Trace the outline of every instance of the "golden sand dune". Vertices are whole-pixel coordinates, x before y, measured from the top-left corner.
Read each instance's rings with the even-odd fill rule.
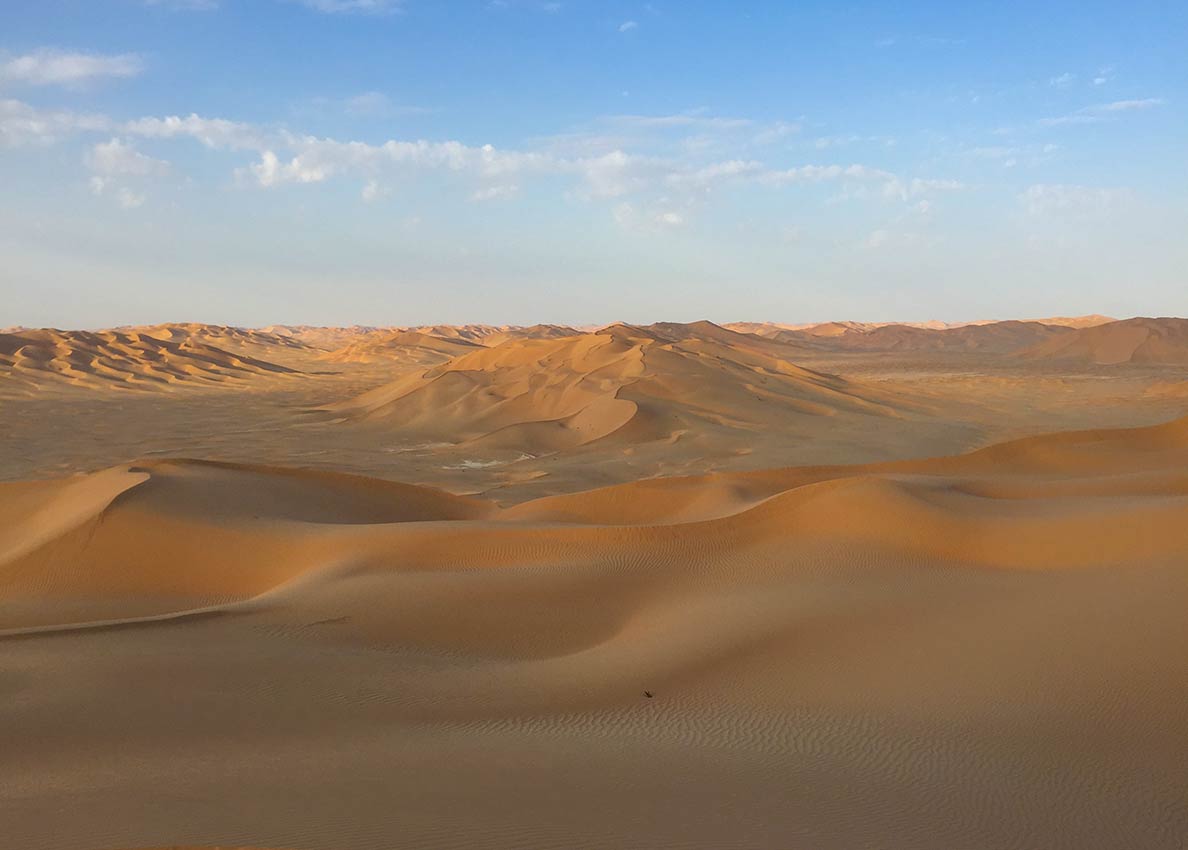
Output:
[[[1006,443],[960,457],[867,466],[793,469],[645,482],[503,509],[421,488],[322,473],[178,461],[138,464],[53,482],[0,485],[1,718],[7,770],[0,829],[14,848],[68,850],[174,844],[362,850],[396,847],[783,847],[809,850],[997,848],[1178,848],[1188,829],[1183,783],[1188,744],[1182,708],[1188,701],[1188,418],[1155,428],[1058,434]],[[67,794],[71,812],[47,833],[44,814]]]
[[[516,339],[462,356],[426,372],[411,374],[356,398],[327,406],[324,410],[349,419],[386,420],[403,433],[452,442],[549,451],[585,445],[613,436],[628,443],[678,437],[681,433],[711,429],[750,431],[789,424],[789,416],[830,416],[842,411],[875,416],[896,416],[898,400],[885,391],[795,366],[786,360],[796,349],[703,322],[690,325],[660,324],[644,327],[617,325],[592,333],[552,339]]]
[[[342,363],[389,363],[393,368],[434,365],[442,363],[456,356],[480,349],[482,345],[459,338],[440,337],[415,331],[378,331],[363,336],[341,348],[324,355],[325,360]]]
[[[1081,329],[1074,333],[1051,339],[1021,352],[1020,356],[1031,359],[1060,360],[1106,365],[1124,363],[1147,364],[1188,364],[1188,319],[1174,318],[1135,318]]]
[[[37,389],[43,386],[109,387],[145,389],[167,387],[180,384],[218,384],[264,374],[281,375],[293,373],[294,369],[190,339],[175,341],[167,331],[66,331],[39,329],[13,334],[0,334],[0,381],[6,389]]]

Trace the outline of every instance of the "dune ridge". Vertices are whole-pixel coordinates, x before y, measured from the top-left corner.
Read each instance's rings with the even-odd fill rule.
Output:
[[[630,442],[678,438],[681,433],[713,427],[746,431],[771,426],[776,417],[834,415],[840,411],[893,418],[908,403],[885,391],[793,365],[787,359],[796,349],[704,322],[687,325],[661,323],[645,327],[616,325],[591,333],[544,339],[514,339],[458,357],[427,372],[410,374],[356,398],[326,405],[323,411],[352,420],[384,420],[408,434],[420,433],[452,442],[551,450],[584,446],[612,436]]]

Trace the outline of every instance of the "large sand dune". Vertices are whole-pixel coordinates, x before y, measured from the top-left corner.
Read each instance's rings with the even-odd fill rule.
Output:
[[[796,350],[756,336],[738,333],[704,322],[691,325],[661,324],[644,327],[617,325],[592,333],[548,339],[515,339],[456,358],[437,368],[412,373],[354,399],[325,406],[328,412],[351,420],[385,420],[402,433],[453,442],[551,451],[585,445],[611,437],[628,442],[673,439],[681,434],[715,428],[755,432],[800,417],[833,416],[841,412],[893,418],[906,403],[887,391],[795,366],[787,360]]]
[[[1152,428],[1065,433],[1014,441],[958,457],[862,466],[795,468],[648,481],[504,508],[427,489],[334,474],[186,461],[139,463],[56,481],[0,485],[0,688],[5,770],[0,829],[9,845],[30,850],[199,844],[319,849],[488,847],[1070,848],[1179,850],[1187,831],[1188,697],[1188,418]],[[68,798],[71,816],[46,821]],[[586,340],[588,358],[612,343]]]

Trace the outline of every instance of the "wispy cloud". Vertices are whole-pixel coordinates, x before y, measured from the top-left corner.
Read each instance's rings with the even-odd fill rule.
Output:
[[[627,20],[619,25],[618,30],[621,33],[626,33],[638,29],[639,23],[633,20]]]
[[[110,132],[113,122],[104,115],[78,113],[66,110],[42,110],[15,99],[0,100],[0,146],[11,147],[33,144],[50,144],[65,136],[80,132]]]
[[[1041,119],[1039,123],[1044,126],[1057,126],[1073,124],[1088,124],[1100,122],[1120,113],[1149,109],[1161,105],[1164,101],[1160,98],[1146,98],[1142,99],[1122,100],[1088,106],[1074,112],[1060,116]]]
[[[1051,77],[1048,81],[1049,86],[1060,88],[1066,87],[1072,84],[1076,79],[1076,75],[1068,71],[1057,76]]]
[[[143,62],[137,54],[106,55],[44,48],[24,55],[0,57],[0,83],[14,83],[38,86],[56,85],[65,86],[79,86],[102,78],[129,78],[140,74],[143,69]]]

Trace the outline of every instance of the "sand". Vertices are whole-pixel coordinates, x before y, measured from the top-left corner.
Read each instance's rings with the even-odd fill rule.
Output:
[[[798,347],[704,324],[612,328],[570,335],[497,339],[438,365],[415,366],[393,379],[380,362],[344,362],[336,375],[313,368],[341,345],[207,336],[206,344],[273,352],[290,370],[230,382],[141,389],[57,380],[0,394],[7,437],[0,490],[0,827],[1,845],[38,850],[198,847],[376,850],[392,848],[1103,848],[1181,848],[1188,833],[1188,569],[1188,425],[1178,372],[1152,363],[1080,364],[977,351],[799,353]],[[449,469],[543,443],[531,425],[558,420],[571,432],[530,461]],[[448,445],[385,453],[392,440],[431,438],[435,419]],[[681,435],[639,415],[645,405],[681,417]],[[118,458],[160,440],[189,451]],[[1084,421],[1156,425],[1061,431]],[[464,392],[433,390],[463,376]],[[1010,430],[1034,435],[994,442]]]

